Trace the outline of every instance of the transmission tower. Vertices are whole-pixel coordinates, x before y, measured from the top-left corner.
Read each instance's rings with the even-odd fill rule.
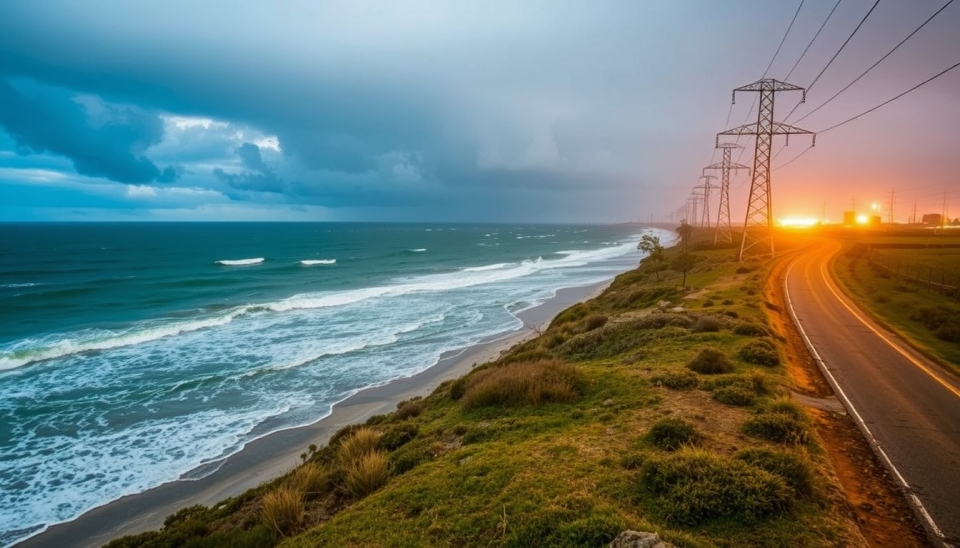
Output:
[[[696,222],[698,210],[698,207],[700,200],[699,196],[693,195],[688,197],[686,201],[686,212],[684,221],[692,225]]]
[[[702,175],[699,179],[702,183],[694,187],[694,193],[700,191],[698,198],[702,200],[703,207],[699,221],[700,222],[699,226],[710,228],[711,223],[710,214],[710,194],[712,189],[717,187],[711,185],[710,179],[715,179],[715,176],[707,175]]]
[[[743,148],[735,143],[726,142],[717,144],[717,148],[723,149],[723,156],[722,161],[705,167],[702,171],[721,169],[721,176],[720,199],[714,245],[720,243],[733,244],[729,205],[730,170],[750,169],[746,166],[732,162],[732,148]]]
[[[773,135],[787,135],[787,145],[791,134],[813,134],[813,146],[815,146],[815,136],[813,132],[774,121],[774,111],[775,93],[785,91],[802,91],[801,103],[805,102],[805,89],[774,79],[761,79],[755,82],[733,90],[733,102],[735,103],[736,92],[756,92],[760,94],[757,122],[730,129],[717,134],[717,145],[719,145],[719,135],[736,136],[751,135],[756,136],[755,153],[750,192],[739,256],[741,263],[752,249],[755,255],[767,255],[763,244],[769,243],[769,255],[774,256],[774,247],[771,230],[772,212],[771,181],[771,154]]]

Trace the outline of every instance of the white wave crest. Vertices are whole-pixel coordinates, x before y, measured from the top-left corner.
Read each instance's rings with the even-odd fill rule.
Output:
[[[15,288],[34,287],[39,286],[45,284],[37,283],[12,283],[8,284],[0,284],[0,288]]]
[[[304,266],[323,265],[330,265],[336,263],[336,259],[322,259],[318,260],[301,260],[300,264]]]
[[[216,261],[216,264],[227,266],[240,266],[255,265],[264,262],[265,258],[260,257],[258,258],[254,258],[234,260],[222,260]]]
[[[509,263],[497,263],[495,264],[488,265],[477,267],[471,267],[462,269],[462,272],[482,272],[492,270],[498,270],[509,266]]]
[[[416,248],[414,249],[410,249],[407,251],[414,253],[422,253],[427,251],[426,248]]]

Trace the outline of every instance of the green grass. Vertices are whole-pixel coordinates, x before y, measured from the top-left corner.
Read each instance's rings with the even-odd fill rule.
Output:
[[[371,418],[364,427],[348,426],[306,459],[313,471],[297,471],[217,507],[192,509],[159,532],[127,538],[121,546],[275,546],[560,546],[604,547],[624,528],[658,532],[665,540],[684,547],[813,545],[844,546],[858,543],[856,527],[835,499],[821,494],[837,488],[801,410],[781,396],[779,387],[787,382],[783,367],[758,367],[737,355],[739,350],[769,331],[761,296],[766,265],[758,264],[739,274],[731,250],[696,250],[702,259],[688,277],[689,290],[679,288],[680,273],[664,269],[659,284],[646,266],[619,276],[601,297],[563,311],[540,337],[519,345],[498,360],[478,367],[464,378],[444,383],[427,397],[400,405],[396,412]],[[259,513],[265,497],[282,489],[304,492],[307,484],[314,494],[301,497],[303,520],[290,529],[266,527]],[[768,425],[760,438],[743,425],[771,415],[800,426],[802,443],[769,442]],[[687,363],[707,346],[722,354],[725,373],[707,376],[687,370]],[[352,468],[365,459],[378,460],[368,489],[351,484]],[[660,300],[681,308],[683,312],[656,311]],[[739,321],[756,327],[743,335],[734,332]]]
[[[865,247],[853,245],[847,248],[831,265],[831,271],[849,296],[887,326],[929,355],[952,367],[955,372],[960,372],[960,302],[954,297],[949,297],[897,278],[888,272],[871,267],[866,258]],[[946,249],[901,250],[902,254],[908,252],[918,260],[960,272],[960,254]],[[927,237],[918,241],[943,242],[942,238]],[[886,255],[894,250],[883,250]],[[874,237],[874,243],[881,241]]]

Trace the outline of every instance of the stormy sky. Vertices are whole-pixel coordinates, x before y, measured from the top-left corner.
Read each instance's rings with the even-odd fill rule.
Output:
[[[686,201],[704,166],[721,158],[714,149],[715,133],[756,119],[752,93],[739,94],[731,109],[731,90],[766,76],[810,88],[806,103],[793,110],[801,94],[789,91],[776,96],[775,118],[817,132],[874,107],[960,61],[960,2],[951,5],[866,76],[814,114],[798,121],[869,67],[947,2],[943,0],[881,1],[826,71],[816,79],[876,0],[806,0],[798,13],[799,1],[713,0],[488,2],[386,1],[303,2],[84,1],[10,0],[0,5],[0,220],[252,220],[532,222],[616,222],[666,218]],[[841,210],[875,204],[886,217],[892,189],[895,220],[907,221],[916,203],[920,213],[939,212],[945,199],[951,216],[960,216],[960,170],[953,164],[960,147],[960,69],[956,69],[881,109],[819,136],[816,147],[773,173],[774,216],[840,216]],[[777,168],[808,148],[809,137],[795,135],[782,153],[783,138],[776,139]],[[730,186],[734,220],[743,215],[749,182],[744,172]],[[745,137],[733,158],[752,165],[753,140]],[[836,4],[836,9],[804,56],[800,56]],[[795,14],[796,22],[773,58]]]

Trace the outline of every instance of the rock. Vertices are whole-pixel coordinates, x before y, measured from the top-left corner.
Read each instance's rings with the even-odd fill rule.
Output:
[[[661,309],[662,310],[666,309],[671,306],[670,302],[665,300],[661,300],[656,304],[657,308]]]
[[[609,548],[676,548],[675,546],[662,540],[657,533],[641,532],[631,530],[627,530],[620,533],[617,538],[610,543]]]
[[[602,404],[605,407],[609,407],[613,405],[613,400],[608,398],[609,399],[604,400]]]
[[[682,306],[678,306],[673,308],[669,311],[676,313],[681,313],[685,311],[685,310]]]

